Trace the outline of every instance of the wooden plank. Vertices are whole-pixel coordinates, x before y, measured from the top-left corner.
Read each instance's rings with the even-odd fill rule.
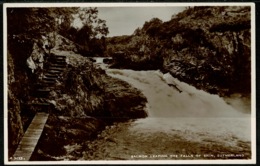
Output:
[[[56,57],[51,60],[56,61],[62,61],[66,62],[66,58],[58,57]]]
[[[65,70],[65,67],[50,67],[49,70],[63,71]]]
[[[54,69],[50,69],[49,71],[48,69],[48,73],[61,73],[61,71],[59,70]]]
[[[50,78],[44,77],[43,80],[46,81],[56,81],[57,79],[58,78],[48,77]]]
[[[54,73],[48,74],[47,73],[43,76],[47,77],[58,78],[58,75],[56,74],[52,74]]]
[[[47,85],[51,84],[55,84],[57,82],[55,81],[50,81],[44,80],[43,79],[42,84],[49,84]]]
[[[48,89],[38,89],[35,91],[42,92],[50,92],[52,90]]]
[[[28,105],[42,106],[50,106],[50,103],[28,103]]]
[[[45,78],[50,79],[56,80],[58,77],[58,75],[54,73],[47,73],[49,74],[45,74],[43,78],[43,79],[47,79]]]
[[[54,60],[50,62],[55,65],[64,65],[62,66],[67,65],[66,61],[65,60]]]
[[[56,54],[52,57],[57,57],[66,58],[66,55],[58,55]]]
[[[53,67],[59,67],[57,68],[61,67],[60,68],[66,67],[66,65],[62,65],[54,64],[50,64],[49,68],[50,66],[50,68]]]
[[[12,158],[14,162],[15,161],[29,161],[30,158],[35,148],[42,133],[44,127],[48,118],[49,114],[42,112],[38,112],[35,116],[20,142],[16,151]]]

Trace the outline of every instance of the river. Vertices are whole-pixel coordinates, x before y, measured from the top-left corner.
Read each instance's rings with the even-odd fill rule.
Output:
[[[147,106],[148,117],[147,118],[118,123],[108,127],[100,134],[96,140],[89,143],[88,147],[83,156],[80,160],[153,160],[158,159],[162,160],[167,159],[215,159],[238,158],[251,158],[251,133],[250,110],[238,110],[228,104],[219,96],[210,94],[189,85],[174,78],[169,74],[163,74],[158,71],[141,71],[110,69],[106,69],[107,74],[111,76],[125,81],[141,91],[146,96],[148,101]]]

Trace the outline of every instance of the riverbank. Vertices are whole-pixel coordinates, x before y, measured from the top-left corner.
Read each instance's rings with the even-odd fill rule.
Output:
[[[115,63],[111,66],[115,68],[139,70],[160,70],[164,73],[169,73],[174,77],[195,87],[213,94],[217,94],[223,97],[229,97],[237,93],[242,94],[243,98],[251,95],[251,65],[252,61],[251,52],[251,28],[250,21],[251,9],[247,6],[236,7],[226,6],[219,6],[201,7],[190,7],[171,18],[169,21],[164,22],[158,18],[154,18],[149,21],[145,22],[143,26],[137,29],[134,34],[127,36],[117,36],[108,39],[107,54],[115,59]]]
[[[86,141],[93,141],[101,131],[115,122],[129,121],[130,119],[143,118],[147,116],[145,109],[147,100],[140,91],[123,81],[107,76],[104,70],[101,69],[85,58],[72,52],[60,51],[55,54],[61,54],[67,57],[66,60],[68,66],[67,69],[60,77],[57,81],[57,85],[60,89],[54,89],[50,92],[50,96],[48,102],[52,103],[53,105],[50,115],[37,146],[31,159],[32,161],[53,160],[75,160],[82,157],[83,150],[87,146]]]
[[[212,119],[205,120],[205,118],[170,118],[148,118],[145,120],[137,120],[136,122],[120,123],[112,126],[101,133],[98,138],[88,144],[88,145],[84,151],[81,161],[86,160],[210,160],[241,159],[250,159],[251,157],[250,140],[237,138],[233,135],[225,132],[230,129],[225,130],[226,126],[217,129],[211,125],[219,125],[219,123],[225,124],[232,124],[232,122],[228,123],[229,119],[218,119],[211,123]],[[237,122],[243,123],[247,121],[241,119]],[[211,128],[214,131],[208,132]],[[209,130],[206,126],[211,126]]]
[[[238,110],[234,107],[228,104],[221,98],[217,95],[210,94],[178,80],[166,74],[156,71],[138,71],[128,70],[108,69],[107,72],[110,76],[126,81],[143,92],[148,102],[148,117],[144,119],[140,119],[132,121],[114,124],[99,134],[98,138],[88,144],[83,156],[80,160],[172,160],[205,160],[209,159],[213,160],[220,159],[251,159],[251,125],[250,108],[246,107],[242,110]],[[173,87],[167,84],[171,82],[183,91],[181,93]]]

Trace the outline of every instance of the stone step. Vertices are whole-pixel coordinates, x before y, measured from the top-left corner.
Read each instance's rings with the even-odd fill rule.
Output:
[[[62,65],[62,67],[66,67],[67,64],[66,61],[51,61],[51,63],[50,68],[52,64],[53,66],[53,64],[56,65]]]
[[[47,98],[49,95],[49,93],[45,93],[39,92],[41,93],[38,92],[36,92],[30,95],[33,97],[42,98]]]
[[[50,90],[38,89],[37,89],[30,95],[32,96],[41,98],[45,98],[45,97],[49,96],[49,94]]]
[[[49,70],[64,71],[65,68],[55,67],[49,67]]]
[[[38,89],[35,91],[42,92],[50,92],[52,90],[48,89]]]
[[[66,58],[53,58],[50,60],[59,61],[66,61]]]
[[[36,112],[44,112],[48,113],[51,109],[53,105],[44,101],[37,101],[39,102],[35,102],[27,103],[27,105],[33,107]],[[40,99],[44,99],[42,98],[37,98]]]
[[[57,64],[51,64],[50,63],[49,68],[53,67],[62,68],[66,68],[66,65],[62,65],[61,63],[61,65]]]
[[[58,79],[54,78],[48,78],[44,77],[41,82],[51,82],[56,83],[56,80]]]
[[[51,81],[43,80],[42,83],[45,84],[51,85],[56,83],[56,81]]]
[[[59,55],[55,55],[50,57],[52,59],[66,59],[66,56]]]
[[[68,56],[62,55],[54,55],[51,57],[62,58],[66,58]]]
[[[42,77],[45,78],[56,78],[56,80],[59,76],[55,73],[49,73],[45,72],[47,73]]]
[[[43,80],[50,81],[56,81],[57,79],[58,78],[50,77],[43,77]]]
[[[66,57],[64,55],[63,57],[59,56],[53,56],[48,59],[55,60],[66,60]]]
[[[49,103],[39,102],[35,103],[37,102],[34,103],[33,101],[32,103],[28,103],[28,105],[41,106],[51,106],[51,104]]]
[[[66,61],[66,56],[65,58],[59,57],[52,57],[51,60],[62,61]]]
[[[62,65],[66,65],[67,64],[66,61],[53,61],[52,64]]]
[[[41,89],[46,88],[46,85],[45,85],[41,83],[38,82],[33,85],[33,89]]]
[[[52,74],[54,73],[50,74],[47,73],[43,76],[45,77],[52,78],[56,78],[57,80],[58,76],[57,74]]]
[[[58,78],[60,74],[60,73],[46,72],[45,76],[54,78]]]
[[[59,74],[62,72],[59,70],[49,70],[45,73]]]

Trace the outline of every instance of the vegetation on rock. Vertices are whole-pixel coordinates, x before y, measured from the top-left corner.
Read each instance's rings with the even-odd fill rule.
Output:
[[[88,141],[94,139],[106,126],[116,121],[126,121],[130,119],[147,117],[145,110],[147,100],[141,92],[125,82],[108,76],[104,71],[82,56],[102,56],[105,51],[105,56],[113,56],[115,61],[112,67],[121,68],[129,68],[139,70],[152,70],[159,69],[165,72],[170,72],[174,77],[191,84],[200,89],[204,89],[211,93],[217,93],[221,95],[228,95],[234,93],[250,94],[251,86],[250,82],[251,78],[250,8],[246,7],[192,7],[172,17],[171,21],[163,22],[157,18],[144,23],[143,27],[136,29],[133,35],[109,38],[105,38],[109,31],[104,20],[99,19],[97,8],[7,8],[8,50],[7,56],[8,64],[8,142],[9,156],[13,154],[29,123],[37,110],[25,104],[37,100],[30,95],[34,88],[33,84],[40,78],[44,68],[48,63],[45,59],[53,54],[61,54],[66,56],[67,70],[56,80],[56,89],[50,90],[50,95],[46,102],[52,104],[50,115],[36,150],[32,156],[32,160],[48,160],[77,159],[83,156],[81,148],[87,149]],[[79,17],[83,24],[79,29],[72,26],[74,17]],[[44,67],[28,69],[28,57],[33,64]],[[41,55],[40,57],[32,55]]]
[[[92,62],[79,55],[67,52],[68,63],[69,67],[61,77],[62,77],[60,81],[63,83],[59,89],[55,89],[51,91],[50,101],[55,101],[51,113],[36,150],[31,160],[61,160],[65,158],[73,159],[77,159],[83,155],[81,149],[87,146],[88,142],[96,137],[106,126],[119,121],[126,121],[130,119],[143,118],[148,115],[145,111],[146,99],[141,92],[124,82],[114,78],[107,76],[103,70],[94,66]],[[72,147],[67,150],[66,147]]]
[[[142,28],[137,28],[132,36],[113,37],[108,39],[107,52],[108,56],[113,56],[115,60],[114,68],[128,68],[140,70],[155,69],[160,69],[164,72],[169,72],[174,76],[181,80],[191,84],[200,89],[203,89],[211,93],[223,95],[229,95],[233,93],[241,93],[245,95],[249,95],[251,90],[251,86],[250,82],[251,78],[251,47],[250,39],[251,35],[250,30],[250,7],[227,7],[223,6],[215,7],[190,7],[177,15],[173,15],[171,21],[163,22],[157,18],[152,19],[148,22],[145,22]],[[117,54],[121,51],[123,53]]]
[[[44,101],[53,105],[50,117],[44,130],[44,136],[39,143],[39,148],[44,150],[37,150],[35,157],[55,159],[47,155],[55,156],[65,154],[64,146],[69,144],[83,142],[81,136],[88,137],[83,139],[90,139],[107,124],[106,120],[111,122],[123,115],[123,120],[147,116],[144,110],[146,100],[140,93],[140,92],[124,82],[108,77],[101,69],[96,69],[90,61],[86,61],[83,57],[77,55],[73,52],[79,52],[84,55],[94,54],[102,54],[105,48],[104,37],[108,32],[105,21],[97,17],[98,12],[97,8],[7,8],[8,50],[8,136],[8,142],[9,156],[12,156],[25,131],[38,109],[28,105],[28,103],[41,101],[33,96],[35,85],[41,78],[43,73],[48,65],[47,58],[53,54],[64,54],[69,61],[69,67],[67,71],[56,80],[57,89],[50,92],[49,98]],[[78,17],[83,23],[83,27],[73,30],[72,24],[74,17]],[[117,113],[118,109],[113,110],[119,102],[126,104],[124,109]],[[116,91],[108,86],[115,84],[121,88],[122,92]],[[128,99],[139,101],[127,104]],[[58,34],[67,34],[68,39]],[[63,136],[60,134],[61,130],[65,132]],[[84,47],[92,48],[92,50],[84,49]],[[108,104],[109,99],[113,100]],[[143,113],[136,113],[139,111]],[[56,151],[52,149],[55,147]]]

